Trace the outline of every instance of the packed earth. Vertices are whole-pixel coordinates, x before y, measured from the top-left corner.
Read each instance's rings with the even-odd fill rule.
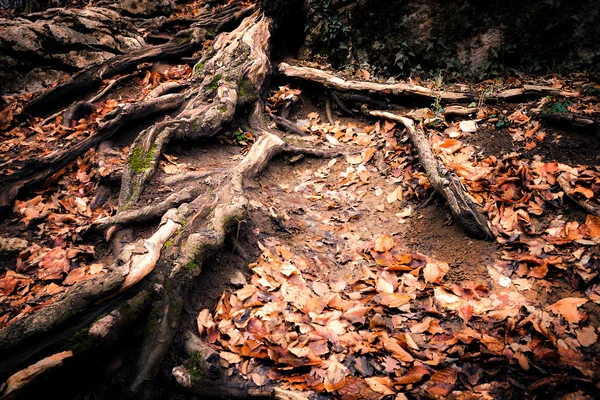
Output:
[[[324,61],[269,57],[273,17],[267,13],[268,6],[239,1],[207,6],[203,0],[179,6],[169,18],[155,17],[151,23],[128,22],[113,42],[73,31],[77,17],[110,37],[105,18],[116,11],[93,6],[80,9],[51,9],[22,20],[21,33],[41,22],[59,38],[69,34],[88,43],[85,65],[54,76],[53,83],[29,82],[23,90],[7,90],[0,104],[0,381],[0,398],[28,398],[60,385],[66,398],[233,398],[266,397],[282,399],[591,399],[600,397],[600,277],[600,81],[583,72],[500,76],[481,81],[424,77],[387,79],[360,65],[339,70]],[[0,21],[0,32],[12,23],[7,18]]]

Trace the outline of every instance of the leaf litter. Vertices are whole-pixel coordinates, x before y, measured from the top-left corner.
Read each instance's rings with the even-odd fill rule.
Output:
[[[417,251],[408,252],[394,231],[364,223],[359,210],[363,201],[372,212],[397,216],[396,224],[410,223],[420,216],[413,205],[430,196],[432,189],[404,133],[394,124],[383,120],[371,125],[353,122],[322,122],[318,111],[308,112],[296,122],[309,135],[305,140],[326,145],[348,144],[361,147],[360,153],[322,163],[316,169],[295,168],[298,185],[287,183],[266,197],[271,200],[280,195],[301,195],[306,202],[288,209],[287,222],[297,230],[287,239],[268,237],[258,261],[249,265],[251,277],[241,289],[224,292],[215,310],[204,309],[198,332],[222,354],[224,368],[260,385],[273,384],[285,389],[328,393],[340,399],[425,397],[430,398],[495,398],[511,396],[514,390],[532,394],[550,390],[565,373],[594,394],[599,371],[594,351],[598,347],[597,322],[589,303],[600,303],[600,288],[597,284],[599,217],[587,214],[581,220],[557,179],[566,179],[574,190],[570,195],[596,207],[600,189],[600,170],[597,166],[575,165],[524,157],[519,153],[483,157],[462,138],[495,118],[492,109],[478,119],[462,125],[456,135],[452,121],[431,128],[426,119],[422,121],[437,156],[456,173],[472,198],[482,206],[500,245],[486,277],[471,276],[458,282],[448,279],[455,265]],[[547,138],[542,127],[523,110],[508,117],[515,146],[525,152]],[[344,275],[324,272],[320,256],[327,245],[334,254],[328,258],[343,265]],[[300,95],[287,87],[279,89],[272,104]],[[324,234],[322,238],[311,237],[306,227],[307,220],[314,220]],[[255,209],[266,208],[264,195],[250,202]],[[342,241],[326,239],[328,231]],[[358,220],[363,221],[361,227],[352,226]],[[561,287],[554,294],[552,287],[557,284]]]

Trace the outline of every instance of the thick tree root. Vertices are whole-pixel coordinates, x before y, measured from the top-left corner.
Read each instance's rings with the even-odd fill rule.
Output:
[[[307,154],[318,153],[313,149],[305,149],[290,145],[274,134],[263,132],[260,138],[252,147],[244,159],[232,170],[219,180],[221,186],[210,194],[211,201],[207,195],[202,195],[189,204],[184,204],[178,208],[178,214],[182,216],[186,222],[184,227],[180,232],[169,239],[173,245],[168,247],[162,257],[173,266],[161,282],[157,282],[161,285],[160,299],[154,302],[148,325],[153,329],[148,329],[142,345],[142,351],[138,363],[138,372],[130,390],[136,393],[144,388],[145,383],[153,379],[159,365],[171,342],[182,308],[182,300],[186,295],[192,281],[200,273],[201,267],[208,257],[223,245],[228,232],[243,220],[247,209],[248,199],[244,196],[243,181],[259,174],[273,157],[282,152],[303,152]],[[170,210],[165,216],[174,211]]]
[[[266,77],[270,71],[270,65],[267,54],[269,43],[270,20],[255,13],[243,21],[238,28],[229,33],[223,33],[216,38],[212,50],[194,67],[194,80],[200,83],[190,91],[188,97],[191,98],[176,118],[157,124],[142,132],[134,142],[129,156],[128,165],[125,169],[119,200],[119,209],[126,210],[137,202],[146,182],[154,172],[163,149],[173,136],[191,140],[209,138],[220,132],[224,124],[232,120],[237,109],[256,101]]]
[[[369,115],[398,122],[405,126],[431,184],[436,191],[444,197],[448,204],[453,215],[471,236],[479,239],[494,240],[495,237],[488,225],[487,218],[480,212],[480,206],[474,203],[468,196],[465,189],[455,174],[447,169],[435,156],[427,139],[421,129],[417,128],[411,119],[388,112],[378,111],[369,111]]]
[[[554,113],[542,114],[538,114],[540,119],[549,124],[560,126],[565,126],[577,130],[594,132],[598,133],[599,123],[593,119],[583,116],[572,113]]]
[[[279,63],[278,72],[286,77],[318,83],[332,89],[377,94],[382,95],[405,96],[446,103],[456,102],[469,103],[481,98],[478,94],[463,92],[451,92],[435,90],[412,84],[399,83],[393,84],[385,84],[363,81],[346,80],[328,72],[314,68],[293,66],[286,63]],[[550,87],[531,85],[525,85],[520,88],[505,90],[489,96],[483,96],[482,99],[487,102],[506,101],[518,100],[524,97],[540,97],[547,96],[576,97],[580,93],[563,91]]]
[[[11,205],[13,201],[21,190],[43,182],[48,178],[91,148],[113,136],[124,126],[141,119],[178,108],[184,101],[184,95],[172,94],[137,103],[126,104],[123,108],[116,109],[114,113],[107,115],[107,120],[100,125],[95,133],[65,149],[60,149],[42,158],[29,160],[16,172],[10,175],[0,176],[0,184],[4,189],[0,194],[0,210],[5,209]]]
[[[30,101],[25,107],[25,111],[31,114],[38,114],[52,110],[70,102],[91,90],[101,85],[102,81],[118,74],[124,73],[142,63],[146,62],[180,57],[187,54],[191,54],[201,48],[202,44],[206,39],[206,31],[199,28],[193,28],[186,31],[179,32],[171,41],[162,45],[146,47],[130,53],[114,57],[103,63],[86,69],[74,75],[67,81],[47,91]]]
[[[382,95],[409,96],[429,100],[429,101],[438,99],[444,102],[469,102],[474,101],[475,96],[469,93],[447,92],[438,91],[412,84],[396,83],[398,84],[383,84],[371,82],[346,80],[338,77],[330,73],[314,68],[293,66],[286,63],[280,63],[278,67],[278,72],[287,77],[315,82],[323,85],[329,88],[338,90],[373,93]]]

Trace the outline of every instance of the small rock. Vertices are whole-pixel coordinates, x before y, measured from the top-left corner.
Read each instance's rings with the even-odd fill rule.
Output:
[[[233,286],[240,287],[246,284],[246,279],[242,272],[238,270],[236,270],[230,279],[230,282]]]
[[[27,241],[23,239],[17,238],[10,238],[0,237],[0,254],[15,253],[21,252],[22,250],[26,249],[29,245]]]

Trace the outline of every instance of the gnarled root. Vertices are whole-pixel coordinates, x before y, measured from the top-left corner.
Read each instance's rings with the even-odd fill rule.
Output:
[[[155,125],[141,132],[133,144],[129,157],[128,166],[124,172],[119,202],[120,209],[125,210],[135,204],[141,195],[145,183],[154,172],[159,158],[165,146],[173,136],[190,140],[195,140],[212,137],[221,131],[223,125],[232,120],[237,110],[257,100],[266,77],[271,69],[267,54],[269,43],[270,20],[256,13],[242,21],[238,28],[231,32],[219,35],[213,45],[213,50],[202,59],[194,68],[194,80],[198,83],[188,94],[189,100],[181,112],[174,118]]]
[[[421,129],[415,127],[414,123],[411,119],[388,112],[376,111],[372,111],[368,114],[375,117],[384,118],[398,122],[405,126],[408,131],[409,136],[419,156],[420,161],[423,166],[431,184],[438,193],[442,195],[447,202],[453,215],[471,236],[481,239],[490,240],[494,240],[495,237],[488,225],[487,220],[480,210],[480,207],[471,200],[466,193],[465,189],[455,174],[447,169],[435,156],[427,139]]]

